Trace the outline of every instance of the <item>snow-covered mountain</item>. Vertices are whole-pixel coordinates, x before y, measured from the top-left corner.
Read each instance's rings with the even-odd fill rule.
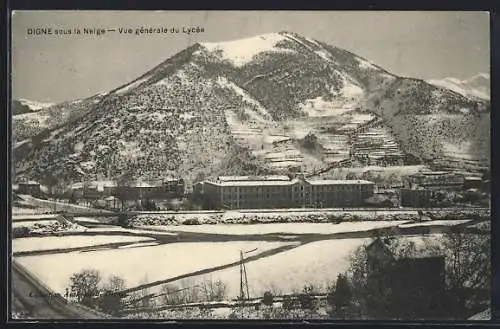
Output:
[[[440,80],[428,80],[428,82],[434,85],[452,90],[461,94],[465,96],[470,96],[486,100],[490,100],[490,75],[487,73],[481,73],[476,75],[469,79],[461,80],[456,78],[450,77]]]
[[[136,178],[155,179],[174,175],[193,180],[225,174],[251,174],[279,172],[302,166],[308,172],[330,166],[334,162],[348,159],[353,148],[353,141],[369,137],[377,140],[376,145],[367,151],[374,157],[403,153],[426,163],[455,156],[457,148],[467,161],[482,161],[489,156],[489,135],[485,125],[489,124],[488,102],[465,97],[450,90],[436,87],[422,80],[399,77],[357,55],[314,39],[287,32],[279,32],[233,41],[195,44],[169,58],[133,81],[124,84],[106,94],[95,95],[84,100],[59,104],[49,108],[46,128],[34,133],[18,132],[19,123],[13,127],[20,143],[14,150],[17,175],[40,180],[48,171],[67,180],[91,179],[100,176],[114,177],[127,172]]]
[[[45,103],[24,99],[20,99],[18,100],[12,100],[12,114],[14,115],[18,115],[28,113],[36,112],[45,108],[47,108],[55,104],[51,103]]]
[[[44,102],[40,102],[21,98],[19,101],[22,105],[26,105],[27,106],[33,111],[38,111],[42,109],[47,108],[55,104],[56,103]]]

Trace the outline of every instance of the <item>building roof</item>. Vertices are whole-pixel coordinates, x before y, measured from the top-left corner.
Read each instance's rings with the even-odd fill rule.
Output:
[[[74,189],[82,189],[84,184],[83,182],[77,182],[79,183],[75,183],[71,185],[71,188]]]
[[[285,175],[269,175],[265,176],[220,176],[216,179],[221,182],[240,181],[290,181],[289,177]]]
[[[421,171],[423,172],[419,172],[412,175],[411,176],[415,175],[416,176],[420,175],[429,176],[434,176],[450,174],[450,172],[442,171]]]
[[[281,186],[285,186],[292,185],[300,181],[298,179],[286,180],[288,181],[280,180],[244,180],[228,181],[206,182],[208,183],[221,186]],[[319,185],[360,185],[375,184],[369,181],[363,180],[303,180],[312,185],[318,186]]]
[[[240,181],[233,181],[213,182],[206,182],[208,183],[221,186],[235,186],[233,187],[242,186],[289,186],[299,181],[295,178],[294,180],[282,181],[270,181],[266,180],[244,181],[246,180]]]
[[[349,185],[368,184],[374,184],[373,182],[365,180],[308,180],[306,181],[312,185]]]
[[[482,178],[480,177],[469,176],[464,178],[466,180],[481,181],[482,181]]]
[[[36,181],[27,181],[23,182],[19,182],[18,185],[40,185],[40,183]]]
[[[131,187],[148,188],[159,187],[162,185],[155,184],[151,184],[147,182],[137,182],[130,184]]]

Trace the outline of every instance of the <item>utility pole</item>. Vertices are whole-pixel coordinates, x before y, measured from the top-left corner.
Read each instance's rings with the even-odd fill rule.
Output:
[[[248,281],[245,263],[244,260],[244,253],[250,253],[257,250],[257,248],[254,249],[246,252],[240,251],[240,300],[243,302],[249,298],[249,290]]]
[[[244,262],[243,255],[243,251],[240,251],[240,300],[243,301],[244,299],[244,291],[243,274],[244,273],[243,270]]]

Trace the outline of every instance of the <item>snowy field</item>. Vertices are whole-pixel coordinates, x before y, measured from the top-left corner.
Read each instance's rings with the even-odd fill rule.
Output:
[[[36,226],[38,225],[42,225],[44,226],[49,225],[53,225],[59,222],[56,220],[44,220],[42,221],[14,221],[12,224],[12,228],[25,227],[31,228]]]
[[[262,296],[266,290],[278,290],[284,293],[288,292],[301,291],[306,282],[324,288],[327,284],[336,279],[338,274],[344,272],[348,269],[352,253],[360,246],[370,241],[370,239],[344,239],[340,240],[329,240],[310,243],[269,257],[246,263],[246,269],[251,297]],[[192,282],[198,282],[206,279],[223,281],[227,286],[229,297],[236,297],[239,293],[239,266],[191,278]]]
[[[155,240],[152,238],[142,237],[107,235],[95,236],[70,236],[56,237],[52,236],[42,237],[37,237],[17,238],[12,241],[12,246],[13,252],[24,252],[42,250],[54,250],[61,249],[103,245],[112,243],[127,242],[141,242]]]
[[[28,220],[37,221],[54,220],[61,216],[57,214],[41,214],[31,213],[27,213],[25,214],[13,214],[12,216],[12,220],[13,222],[20,221],[26,221]]]
[[[30,206],[30,204],[25,201],[18,201],[18,202],[21,206],[21,207],[12,206],[12,214],[17,216],[18,215],[31,215],[40,214],[52,211],[54,209],[43,208],[37,207],[39,208],[28,208],[22,207],[23,204]]]
[[[82,222],[83,223],[94,223],[98,224],[101,223],[100,221],[94,218],[88,217],[74,217],[73,220],[78,223]]]
[[[409,227],[426,226],[440,225],[451,226],[467,223],[471,221],[472,220],[436,220],[432,221],[420,222],[416,223],[406,224],[399,225],[400,227],[405,228]]]
[[[148,230],[138,229],[130,229],[117,226],[105,226],[103,227],[85,228],[84,231],[87,232],[100,232],[104,233],[109,232],[119,232],[130,233],[140,235],[147,234],[151,234],[152,232]],[[154,232],[154,234],[161,235],[169,236],[173,236],[178,235],[174,233],[162,232]]]
[[[145,229],[167,231],[178,231],[217,234],[238,235],[279,234],[329,234],[343,232],[365,231],[377,228],[381,228],[400,225],[408,221],[372,221],[370,222],[346,222],[337,224],[329,223],[285,223],[253,224],[248,225],[236,224],[200,225],[156,226],[141,226]]]
[[[154,246],[143,246],[139,248],[133,248],[100,250],[89,252],[74,252],[46,255],[17,257],[16,260],[36,276],[57,292],[64,292],[71,275],[84,269],[98,269],[105,279],[112,274],[123,276],[128,287],[133,287],[146,282],[150,282],[169,278],[199,270],[231,263],[239,260],[240,250],[250,250],[258,247],[257,253],[294,243],[248,241],[250,242],[223,242],[177,243]]]

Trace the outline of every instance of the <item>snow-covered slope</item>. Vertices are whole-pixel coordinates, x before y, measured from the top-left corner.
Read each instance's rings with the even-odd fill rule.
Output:
[[[470,96],[475,97],[486,100],[490,100],[490,75],[486,73],[481,73],[476,75],[469,79],[461,80],[456,78],[450,77],[440,80],[428,80],[428,82],[434,85],[452,90],[465,96]]]
[[[473,140],[480,135],[487,141],[486,129],[452,129],[458,121],[463,126],[477,127],[475,116],[483,114],[478,101],[429,84],[421,80],[398,77],[354,54],[313,39],[288,32],[278,32],[234,41],[194,44],[133,80],[124,83],[108,93],[96,95],[87,99],[53,106],[36,114],[47,113],[44,133],[19,146],[22,151],[15,154],[17,174],[33,179],[41,179],[48,171],[67,180],[95,179],[99,176],[111,175],[108,180],[127,172],[139,179],[156,179],[169,176],[180,176],[193,181],[223,175],[272,173],[302,166],[307,170],[316,171],[330,166],[335,162],[349,159],[352,140],[359,140],[359,146],[380,157],[408,153],[424,161],[430,161],[425,155],[446,155],[459,142],[464,159],[471,149],[480,149]],[[381,134],[385,136],[378,147],[362,145],[369,136]],[[14,127],[16,136],[34,137],[23,129],[24,120],[16,119]],[[437,127],[428,117],[447,118],[446,122]],[[442,132],[432,133],[436,128],[442,126]]]
[[[43,102],[39,102],[31,100],[25,99],[19,99],[20,103],[29,107],[33,111],[37,111],[42,109],[47,108],[55,104],[56,103]]]
[[[19,115],[23,114],[36,112],[54,105],[55,104],[49,103],[45,103],[33,101],[25,99],[21,99],[17,100],[12,100],[11,107],[12,111],[12,115]]]
[[[214,43],[201,43],[201,45],[211,52],[220,53],[223,59],[232,62],[236,67],[240,67],[248,63],[257,55],[263,52],[275,51],[276,52],[290,52],[293,50],[278,47],[277,44],[281,41],[285,40],[286,36],[276,33],[269,33],[271,34],[266,34],[238,40]]]

